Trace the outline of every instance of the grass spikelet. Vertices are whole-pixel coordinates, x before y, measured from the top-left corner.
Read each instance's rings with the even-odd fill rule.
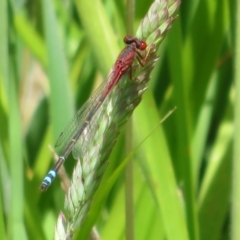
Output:
[[[146,40],[148,44],[146,54],[149,54],[147,62],[143,68],[136,60],[132,66],[132,79],[129,78],[129,73],[125,74],[106,98],[96,113],[94,118],[89,123],[78,141],[80,154],[78,161],[73,173],[71,184],[65,199],[65,208],[68,214],[66,222],[62,214],[59,215],[55,236],[59,240],[58,236],[71,238],[74,234],[75,230],[81,226],[87,215],[94,195],[98,187],[108,163],[107,161],[116,141],[122,127],[126,122],[129,117],[140,102],[143,94],[147,88],[146,84],[149,80],[149,76],[158,58],[156,55],[157,48],[168,32],[175,17],[174,15],[180,4],[180,0],[174,1],[166,1],[158,0],[153,3],[147,14],[141,22],[137,32],[136,37]]]

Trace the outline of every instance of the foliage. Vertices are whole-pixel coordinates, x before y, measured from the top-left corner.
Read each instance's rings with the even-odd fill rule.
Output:
[[[240,238],[234,230],[234,236],[230,236],[230,203],[240,203],[237,193],[231,200],[231,190],[237,188],[237,184],[232,185],[238,177],[231,172],[233,160],[232,148],[233,136],[238,132],[233,129],[233,99],[235,92],[233,81],[237,67],[233,68],[233,53],[237,39],[235,24],[237,1],[182,1],[177,18],[158,52],[160,58],[155,67],[142,101],[134,112],[132,117],[133,129],[132,133],[133,149],[131,156],[126,156],[123,131],[109,159],[109,164],[93,201],[88,217],[79,233],[79,239],[86,239],[94,224],[102,239],[125,239],[125,210],[134,212],[135,239],[189,239],[193,240],[236,239]],[[61,188],[59,177],[46,193],[42,193],[39,189],[42,179],[53,164],[53,158],[48,146],[53,146],[59,134],[73,115],[106,77],[123,46],[122,37],[126,35],[125,20],[125,1],[74,1],[11,1],[1,0],[0,5],[0,124],[0,227],[1,239],[52,239],[58,215],[64,208],[64,193]],[[124,165],[133,156],[134,172],[133,196],[134,194],[134,209],[125,208],[124,184]],[[136,4],[134,25],[136,30],[152,1],[137,0]],[[69,177],[76,162],[70,156],[65,164]],[[161,119],[176,106],[176,111],[155,129]],[[237,229],[237,222],[233,216],[232,223]]]

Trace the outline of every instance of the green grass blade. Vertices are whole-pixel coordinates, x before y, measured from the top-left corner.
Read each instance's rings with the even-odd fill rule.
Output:
[[[6,228],[6,222],[4,218],[4,210],[7,210],[5,209],[4,208],[3,201],[4,197],[2,193],[4,192],[1,186],[2,186],[2,182],[5,183],[7,183],[3,181],[7,179],[4,179],[2,172],[1,172],[0,173],[0,179],[1,183],[0,190],[0,230],[2,239],[5,240],[7,239]],[[2,171],[3,167],[3,163],[2,163],[5,159],[3,154],[1,142],[0,143],[0,163],[1,171]]]
[[[46,50],[43,41],[39,35],[33,27],[29,22],[25,15],[24,16],[23,12],[19,12],[15,14],[14,19],[14,26],[19,36],[22,40],[27,46],[33,55],[34,56],[39,60],[42,65],[42,66],[47,67],[47,61]]]
[[[75,1],[78,13],[83,23],[84,28],[87,35],[88,40],[95,55],[99,66],[106,77],[112,65],[115,60],[117,55],[120,50],[115,37],[113,29],[108,18],[104,9],[101,1],[95,1],[94,4],[90,1],[81,0]]]
[[[13,75],[10,77],[9,96],[9,136],[10,166],[11,182],[12,186],[11,190],[11,197],[10,220],[9,224],[11,231],[11,239],[27,239],[25,228],[24,223],[23,225],[24,219],[24,191],[23,158],[23,151],[21,131],[22,130],[21,125],[21,121],[19,108],[19,104],[17,92],[17,87],[14,80]]]
[[[231,173],[232,163],[230,160],[232,153],[232,149],[233,126],[231,122],[231,114],[228,114],[221,124],[215,143],[214,147],[211,154],[210,154],[208,166],[203,181],[201,189],[199,196],[199,217],[200,231],[201,239],[210,240],[219,239],[219,235],[226,219],[229,206],[229,202],[231,194]]]
[[[196,209],[196,205],[194,199],[194,191],[195,193],[192,171],[192,166],[190,153],[190,138],[192,131],[192,127],[190,109],[188,97],[189,89],[188,85],[183,75],[181,61],[179,61],[183,56],[181,51],[179,39],[181,39],[179,30],[179,26],[177,31],[173,31],[169,33],[170,38],[168,51],[169,51],[170,66],[172,70],[171,73],[171,77],[174,83],[174,101],[176,102],[178,110],[176,113],[176,148],[174,156],[177,161],[177,176],[180,181],[184,181],[183,194],[184,192],[185,199],[187,206],[187,215],[189,235],[190,239],[198,239],[198,229]]]
[[[156,199],[158,206],[160,209],[166,233],[169,239],[189,239],[185,220],[178,191],[179,191],[177,186],[170,155],[163,129],[159,127],[144,144],[144,154],[147,167],[149,172],[148,177],[150,180],[149,185]],[[158,122],[158,116],[156,111],[154,108],[154,103],[152,98],[149,93],[147,93],[144,100],[137,110],[133,117],[134,130],[136,139],[141,139],[141,136],[146,136],[147,132]],[[177,113],[175,112],[171,118]],[[153,106],[150,109],[149,106]]]
[[[240,218],[240,210],[239,206],[240,198],[240,190],[239,186],[240,178],[240,147],[239,149],[240,143],[240,87],[240,67],[239,69],[240,63],[240,2],[236,1],[236,18],[235,35],[236,33],[235,40],[235,65],[234,63],[235,69],[235,74],[234,78],[236,86],[235,91],[236,96],[234,102],[235,103],[234,110],[235,119],[234,126],[234,143],[233,162],[232,189],[233,187],[232,201],[232,205],[231,214],[232,212],[231,221],[232,224],[231,229],[231,239],[236,240],[240,238],[240,230],[239,226]]]
[[[63,49],[64,49],[62,45],[58,30],[58,25],[56,21],[56,15],[53,8],[52,1],[42,0],[44,14],[43,14],[46,39],[46,44],[48,63],[49,80],[51,93],[50,97],[51,111],[51,116],[53,127],[53,133],[54,139],[58,139],[57,138],[64,128],[67,122],[73,114],[73,105],[72,98],[70,93],[69,82],[67,71],[68,67],[64,56]]]

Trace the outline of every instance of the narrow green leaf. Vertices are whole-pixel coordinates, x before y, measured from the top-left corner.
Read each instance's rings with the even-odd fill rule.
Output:
[[[114,62],[118,53],[120,50],[118,45],[116,39],[113,29],[104,9],[101,1],[98,0],[94,2],[94,5],[91,1],[79,0],[75,2],[79,16],[81,19],[89,41],[97,60],[99,66],[106,77],[109,72],[109,70]],[[95,22],[91,16],[94,16]]]
[[[34,56],[41,62],[42,66],[47,67],[48,60],[46,54],[46,50],[43,41],[38,34],[29,21],[24,14],[20,11],[21,12],[17,12],[14,16],[14,25],[16,30],[20,37],[29,49]]]
[[[240,87],[240,67],[239,69],[240,63],[240,2],[236,0],[236,14],[234,19],[235,23],[235,51],[235,62],[234,66],[235,72],[234,76],[235,88],[234,111],[235,120],[234,123],[234,139],[233,162],[232,186],[232,193],[231,226],[231,238],[234,240],[240,239],[240,230],[239,226],[240,218],[240,210],[239,206],[240,198],[240,190],[239,186],[240,178],[240,147],[239,149],[240,143]]]
[[[177,186],[172,164],[171,163],[171,158],[163,130],[160,126],[144,144],[142,148],[144,149],[143,153],[145,158],[145,169],[147,166],[147,173],[146,178],[149,179],[149,185],[156,200],[161,213],[163,223],[168,239],[189,239],[185,220],[183,208],[179,194],[179,190]],[[147,92],[144,97],[144,100],[138,108],[133,116],[133,122],[135,137],[137,139],[141,139],[141,136],[146,136],[150,130],[159,120],[151,94]]]
[[[221,230],[223,227],[226,218],[230,200],[231,192],[231,173],[232,163],[230,160],[232,153],[232,146],[233,126],[230,120],[231,118],[231,113],[230,116],[226,116],[226,120],[223,121],[221,125],[213,148],[209,158],[209,162],[206,171],[201,188],[199,196],[199,215],[200,233],[201,239],[208,240],[215,240],[219,239]]]
[[[50,89],[51,93],[50,97],[51,109],[51,116],[53,128],[53,135],[55,140],[62,131],[68,120],[72,117],[73,113],[73,106],[72,97],[70,91],[68,75],[68,69],[65,57],[63,51],[64,48],[61,42],[58,30],[58,25],[56,19],[56,15],[53,8],[52,1],[42,0],[43,9],[44,15],[43,13],[44,24],[46,39],[46,45],[48,62],[48,66]]]
[[[171,31],[169,35],[169,44],[168,49],[170,66],[172,70],[171,71],[171,77],[174,84],[174,91],[173,98],[178,110],[176,113],[176,134],[175,132],[176,140],[176,144],[175,149],[174,158],[176,162],[177,177],[180,181],[184,181],[183,193],[185,200],[187,215],[189,235],[190,239],[198,239],[198,226],[196,210],[196,204],[194,200],[195,189],[194,182],[191,159],[191,150],[190,137],[192,134],[192,122],[191,113],[190,109],[188,96],[189,92],[189,86],[184,78],[183,67],[181,64],[183,56],[180,45],[181,45],[180,40],[181,38],[180,27],[181,26],[177,25],[176,31]]]
[[[12,185],[11,192],[11,202],[10,215],[11,215],[9,224],[10,226],[12,239],[28,239],[25,231],[24,222],[24,182],[23,152],[22,137],[21,135],[22,131],[20,113],[19,109],[19,105],[16,82],[12,74],[10,78],[9,95],[9,141],[10,149],[9,147],[10,155],[9,153],[10,159],[10,163],[11,185]]]

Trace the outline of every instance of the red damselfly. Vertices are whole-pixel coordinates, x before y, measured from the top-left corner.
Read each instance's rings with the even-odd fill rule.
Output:
[[[136,58],[142,67],[144,65],[147,58],[147,53],[144,58],[140,52],[146,50],[147,46],[146,42],[128,35],[124,37],[124,41],[127,46],[125,47],[119,55],[107,79],[97,90],[93,95],[78,111],[67,127],[60,135],[55,145],[56,148],[60,147],[59,153],[59,157],[57,162],[44,178],[40,187],[41,191],[46,191],[56,176],[59,169],[62,165],[72,150],[74,151],[75,145],[82,134],[91,121],[95,114],[111,91],[116,85],[124,74],[128,71],[131,79],[131,68],[133,63]]]

